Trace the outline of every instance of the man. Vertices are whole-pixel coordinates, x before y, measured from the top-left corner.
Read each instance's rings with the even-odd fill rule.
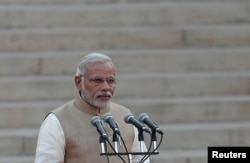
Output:
[[[140,152],[140,145],[138,139],[138,132],[132,125],[124,123],[124,115],[130,113],[130,110],[118,104],[111,102],[111,100],[114,94],[117,82],[114,65],[109,57],[103,54],[95,53],[91,53],[84,57],[83,58],[78,65],[75,77],[75,84],[77,89],[76,98],[57,108],[47,115],[40,128],[37,144],[35,163],[112,163],[129,162],[127,157],[123,155],[122,159],[116,156],[101,156],[101,147],[99,142],[100,134],[97,132],[95,127],[91,125],[91,119],[95,116],[103,117],[105,113],[110,113],[113,117],[119,128],[121,134],[120,134],[126,145],[128,152]],[[113,130],[105,123],[103,123],[106,132],[109,138],[108,138],[112,143]],[[132,158],[134,162],[139,162],[142,156],[134,155]],[[126,152],[125,148],[119,143],[118,148],[119,152]],[[108,143],[106,147],[107,152],[113,152]],[[144,143],[144,148],[146,148]]]

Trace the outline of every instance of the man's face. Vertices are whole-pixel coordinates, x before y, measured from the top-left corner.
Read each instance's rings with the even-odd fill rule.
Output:
[[[113,96],[115,89],[116,83],[115,74],[115,70],[112,64],[108,62],[103,63],[99,63],[89,64],[86,68],[86,73],[83,78],[82,76],[81,79],[81,88],[82,98],[87,102],[96,107],[101,108],[107,106]]]

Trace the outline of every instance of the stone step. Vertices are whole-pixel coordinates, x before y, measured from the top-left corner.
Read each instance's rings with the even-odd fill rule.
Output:
[[[207,150],[187,150],[183,149],[185,150],[162,150],[158,152],[160,152],[159,155],[153,156],[151,156],[151,162],[154,163],[167,163],[165,162],[172,163],[203,163],[207,162]]]
[[[183,163],[187,162],[188,159],[190,163],[201,162],[206,162],[207,158],[207,151],[201,150],[162,150],[164,151],[161,150],[159,154],[154,156],[152,156],[150,157],[151,163],[164,163],[168,162],[175,163]],[[15,156],[1,157],[0,155],[0,162],[5,163],[34,163],[34,155],[28,156],[30,155],[26,156]]]
[[[116,66],[117,74],[132,73],[157,73],[161,72],[170,73],[178,73],[225,72],[242,72],[250,70],[249,59],[250,61],[250,48],[246,47],[236,48],[232,48],[190,48],[176,49],[154,50],[142,50],[104,51],[103,52],[111,57]],[[72,51],[68,52],[50,52],[10,53],[0,53],[0,76],[12,76],[16,75],[20,76],[33,75],[73,75],[76,70],[76,66],[80,60],[86,53],[78,51]],[[14,64],[17,68],[13,68]]]
[[[250,73],[238,73],[216,73],[172,74],[134,74],[118,76],[118,82],[115,96],[118,98],[153,98],[176,97],[185,97],[228,96],[244,96],[249,94],[249,85]],[[74,95],[75,90],[74,79],[72,76],[39,76],[35,77],[2,77],[0,80],[0,97],[1,101],[26,100],[56,100],[71,99]]]
[[[207,151],[193,150],[187,150],[189,151],[184,150],[176,151],[167,150],[165,151],[159,151],[161,152],[157,155],[153,156],[150,157],[151,163],[164,163],[168,162],[175,163],[184,163],[188,160],[190,160],[190,163],[193,163],[193,161],[205,162],[206,159],[207,161]],[[23,155],[25,156],[15,156],[1,157],[0,155],[0,162],[5,163],[34,163],[34,155],[27,155],[29,156]]]
[[[190,98],[182,99],[184,98],[170,99],[140,99],[142,100],[126,99],[128,100],[121,99],[113,100],[116,102],[130,108],[135,117],[138,118],[141,113],[147,113],[156,123],[161,124],[187,123],[220,122],[235,122],[249,120],[250,118],[249,110],[250,104],[250,97],[207,97],[205,98]],[[39,127],[42,122],[44,118],[50,111],[63,104],[68,101],[33,101],[29,102],[0,102],[0,128],[13,128],[11,129],[20,128],[35,128]]]
[[[16,28],[45,28],[68,27],[94,27],[98,26],[102,27],[137,26],[155,26],[175,24],[227,24],[249,23],[250,19],[249,4],[245,3],[211,3],[204,5],[204,3],[141,3],[137,4],[120,4],[103,6],[97,5],[90,6],[85,4],[79,5],[80,4],[66,5],[46,5],[28,6],[30,5],[22,6],[0,6],[0,22],[1,20],[0,28],[7,29],[5,30]]]
[[[173,26],[151,27],[123,27],[118,28],[114,27],[106,28],[66,28],[44,29],[8,30],[10,31],[0,30],[0,35],[1,41],[0,48],[0,52],[6,52],[51,51],[79,51],[83,50],[86,51],[92,51],[96,49],[108,50],[113,49],[111,50],[148,49],[160,49],[173,48],[196,47],[223,47],[250,46],[250,26],[245,24],[241,25],[210,25],[202,26],[204,25],[196,26]]]
[[[130,108],[135,117],[139,117],[140,114],[144,112],[148,114],[153,120],[159,124],[184,123],[190,123],[213,122],[234,122],[248,120],[250,119],[249,109],[250,101],[250,97],[237,96],[229,97],[210,97],[186,98],[177,98],[149,99],[135,100],[131,99],[116,101]]]
[[[21,129],[0,129],[1,130],[0,137],[1,141],[0,142],[0,155],[3,156],[10,156],[17,155],[15,156],[30,155],[34,155],[36,147],[37,137],[38,133],[38,129],[36,128],[33,129],[29,128],[25,128]]]
[[[49,5],[60,4],[89,4],[87,5],[94,4],[108,4],[125,3],[138,3],[151,2],[150,0],[146,0],[140,1],[142,0],[137,0],[137,2],[136,2],[132,0],[71,0],[70,2],[66,0],[0,0],[0,4],[3,5],[36,5],[45,4]],[[156,0],[153,2],[163,2],[166,0]],[[172,0],[167,0],[170,1]]]
[[[190,150],[186,151],[185,150],[181,151],[174,151],[169,150],[165,151],[160,151],[160,153],[158,155],[150,157],[151,163],[164,163],[168,162],[175,163],[183,163],[187,161],[188,160],[190,160],[190,163],[193,163],[193,161],[205,162],[206,159],[207,161],[207,151],[194,150]],[[17,156],[1,157],[0,155],[0,162],[7,163],[34,163],[34,157],[33,155],[31,156]]]
[[[250,130],[249,126],[250,122],[248,119],[247,121],[237,122],[213,123],[178,124],[166,125],[161,127],[165,132],[165,139],[162,143],[161,148],[164,149],[173,149],[177,150],[184,149],[188,150],[189,149],[201,149],[205,150],[209,146],[249,146],[250,144],[249,137],[250,139]]]
[[[135,0],[137,1],[131,0],[70,0],[72,1],[64,0],[0,0],[0,5],[28,5],[47,4],[51,5],[58,4],[80,4],[89,4],[87,5],[94,4],[105,4],[130,3],[138,3],[153,2],[150,0]],[[225,3],[230,2],[234,2],[235,4],[235,0],[156,0],[152,1],[155,3],[156,2],[193,2],[221,2]],[[242,2],[248,2],[248,0],[237,0],[236,4],[237,3]]]
[[[0,155],[0,162],[3,163],[34,163],[34,155],[30,156],[22,155],[24,156],[3,156],[1,157]]]
[[[125,75],[118,84],[116,96],[120,98],[135,97],[133,98],[141,97],[139,98],[156,97],[191,97],[222,96],[231,96],[248,95],[249,93],[248,89],[249,73],[244,73],[237,72],[235,73],[205,73],[183,74],[134,74],[133,78],[130,74],[127,79]]]
[[[163,139],[159,149],[160,150],[206,150],[208,146],[246,146],[250,145],[250,140],[249,142],[250,134],[250,128],[249,130],[250,121],[244,122],[236,122],[216,123],[182,124],[168,124],[160,126],[164,132]],[[1,129],[0,140],[0,156],[20,155],[31,155],[35,153],[38,129],[19,129],[21,130],[13,129],[15,130],[7,129]],[[146,141],[149,136],[145,134],[145,141],[148,147],[150,141]],[[157,141],[159,144],[161,137],[157,134]]]

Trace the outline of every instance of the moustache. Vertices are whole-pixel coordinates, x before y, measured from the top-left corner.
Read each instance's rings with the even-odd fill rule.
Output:
[[[112,93],[110,92],[101,92],[95,95],[97,96],[94,97],[105,96],[112,97]]]

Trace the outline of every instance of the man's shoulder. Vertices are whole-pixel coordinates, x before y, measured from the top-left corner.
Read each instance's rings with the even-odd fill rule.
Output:
[[[74,100],[71,100],[67,102],[52,110],[50,113],[58,113],[63,111],[67,109],[72,107],[73,105],[74,107]]]

